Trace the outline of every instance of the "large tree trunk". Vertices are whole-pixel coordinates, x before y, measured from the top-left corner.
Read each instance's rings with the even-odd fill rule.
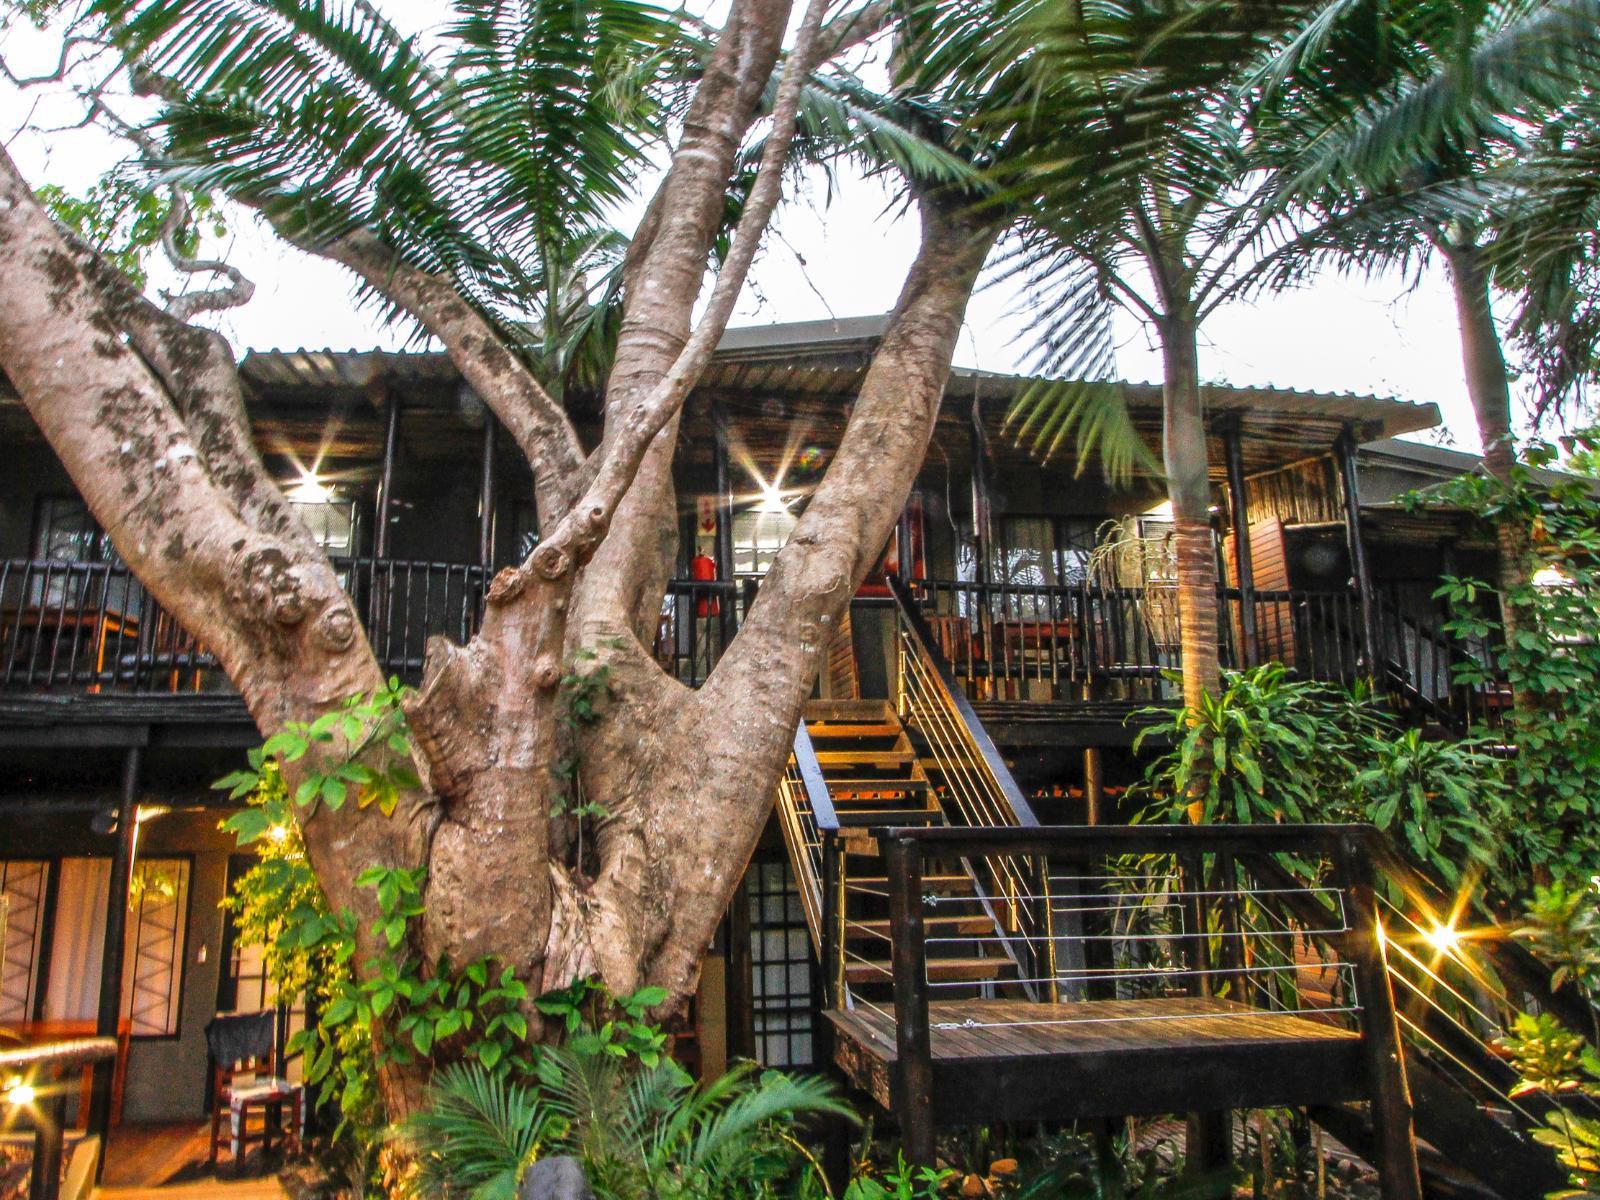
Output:
[[[530,560],[493,580],[480,633],[466,646],[432,643],[424,682],[408,708],[421,787],[392,818],[350,803],[303,821],[309,855],[332,903],[359,915],[358,966],[379,952],[371,942],[371,892],[352,883],[367,866],[428,867],[427,911],[416,948],[428,964],[499,956],[536,992],[596,975],[616,994],[659,982],[675,1006],[695,987],[700,960],[757,840],[828,635],[896,520],[931,436],[967,298],[997,230],[964,216],[960,205],[925,198],[922,246],[834,459],[746,623],[704,689],[694,694],[660,671],[637,634],[639,609],[658,606],[657,564],[628,569],[625,555],[599,553],[615,535],[634,553],[657,540],[663,507],[670,512],[671,415],[654,434],[625,412],[618,441],[634,436],[640,497],[624,486],[611,507],[577,498]],[[264,735],[320,715],[382,682],[377,663],[327,560],[286,508],[253,448],[224,344],[177,322],[159,321],[94,259],[74,254],[0,154],[0,362],[118,549],[158,600],[220,657]],[[501,356],[467,353],[483,326],[436,281],[381,259],[381,247],[352,239],[338,255],[382,281],[450,341],[459,362],[544,472],[577,453],[563,416]],[[595,650],[612,686],[599,723],[575,735],[562,716],[560,683],[579,647]],[[603,806],[586,855],[576,853],[574,820],[552,812],[558,762],[574,759],[587,799]],[[661,371],[641,332],[618,387],[636,398]],[[574,485],[541,483],[541,497],[592,497],[605,480],[605,458]],[[351,751],[338,743],[286,768],[288,782]],[[738,103],[752,103],[758,73],[740,59]],[[389,1098],[401,1106],[412,1098],[398,1085]]]
[[[1486,472],[1500,481],[1510,481],[1516,462],[1509,377],[1499,335],[1493,316],[1489,273],[1483,261],[1483,250],[1474,243],[1445,240],[1440,243],[1448,264],[1457,309],[1465,379],[1478,427]],[[1531,580],[1531,550],[1527,531],[1514,521],[1497,524],[1497,584],[1501,598],[1503,632],[1508,645],[1513,644],[1525,618],[1512,598],[1522,593]],[[1536,702],[1527,689],[1518,689],[1512,700],[1520,715],[1531,714]]]
[[[1196,710],[1204,696],[1215,694],[1220,684],[1216,556],[1211,522],[1207,435],[1199,389],[1196,324],[1190,316],[1168,316],[1160,326],[1163,354],[1164,456],[1173,515],[1184,707]]]

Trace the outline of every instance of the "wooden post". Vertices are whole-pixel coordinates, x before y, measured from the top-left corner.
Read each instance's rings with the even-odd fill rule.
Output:
[[[728,912],[728,941],[726,963],[727,1051],[729,1059],[739,1058],[752,1059],[756,1056],[753,1014],[753,968],[751,946],[750,905],[747,874],[736,890]]]
[[[1228,1171],[1232,1157],[1232,1113],[1227,1109],[1188,1113],[1186,1119],[1186,1175],[1193,1180],[1216,1183],[1215,1196],[1228,1196],[1230,1185]],[[1186,968],[1197,973],[1190,992],[1197,996],[1210,996],[1214,992],[1209,972],[1212,962],[1209,943],[1209,911],[1204,897],[1198,894],[1206,890],[1203,854],[1193,853],[1179,856],[1180,888],[1185,894],[1182,904],[1186,929]]]
[[[1383,1200],[1422,1200],[1422,1191],[1416,1154],[1412,1106],[1406,1079],[1403,1050],[1386,963],[1386,954],[1377,914],[1369,847],[1356,832],[1341,833],[1337,847],[1337,875],[1350,901],[1350,929],[1346,939],[1345,955],[1352,964],[1360,1010],[1359,1018],[1365,1064],[1371,1096],[1371,1111],[1376,1163]]]
[[[96,1025],[97,1036],[115,1039],[119,1037],[127,916],[136,849],[137,825],[137,801],[142,765],[142,748],[135,746],[125,752],[117,831],[109,884]],[[93,1069],[88,1132],[101,1138],[102,1148],[108,1143],[117,1055],[96,1063]]]
[[[1084,777],[1085,823],[1090,826],[1098,826],[1106,823],[1103,749],[1098,746],[1087,746],[1082,753]],[[1094,681],[1086,681],[1082,688],[1083,701],[1092,702],[1097,698],[1099,690]]]
[[[844,946],[846,927],[846,856],[843,843],[836,831],[825,831],[821,833],[822,876],[822,919],[821,968],[824,979],[823,997],[827,1007],[837,1009],[845,1008],[844,985]]]
[[[376,527],[373,546],[374,558],[385,559],[389,553],[393,498],[393,477],[397,453],[399,426],[399,398],[390,391],[385,398],[385,432],[383,454],[376,509]]]
[[[890,901],[893,986],[896,1028],[898,1087],[893,1093],[906,1159],[912,1166],[935,1166],[935,1134],[925,932],[922,909],[922,867],[920,847],[911,839],[884,839]]]
[[[719,407],[713,405],[712,416],[715,433],[715,481],[717,506],[714,556],[718,580],[731,581],[735,578],[733,530],[734,514],[726,420]],[[719,606],[721,642],[718,653],[724,650],[736,632],[738,599],[731,591],[726,600]]]
[[[990,558],[992,546],[992,509],[987,458],[987,442],[981,419],[981,408],[975,395],[971,408],[969,429],[972,459],[972,514],[974,537],[976,547],[975,580],[980,583],[988,583],[990,576]]]
[[[1223,429],[1231,519],[1237,567],[1237,584],[1240,595],[1240,621],[1242,662],[1237,665],[1242,668],[1260,665],[1252,555],[1239,419],[1235,416]]]
[[[1378,675],[1383,651],[1378,632],[1375,599],[1371,573],[1360,529],[1359,485],[1355,459],[1356,437],[1348,425],[1335,444],[1335,454],[1340,470],[1348,550],[1361,610],[1362,631],[1365,648],[1365,666],[1369,676],[1374,678]]]
[[[482,453],[480,499],[480,536],[479,559],[486,572],[492,572],[494,552],[494,521],[496,497],[495,492],[495,431],[496,421],[492,412],[485,407]]]
[[[45,1070],[40,1073],[39,1099],[30,1177],[29,1200],[57,1200],[60,1190],[65,1121],[66,1088],[59,1071]],[[106,1140],[102,1133],[100,1144],[100,1163],[105,1162]],[[95,1076],[98,1080],[101,1064],[96,1063]]]

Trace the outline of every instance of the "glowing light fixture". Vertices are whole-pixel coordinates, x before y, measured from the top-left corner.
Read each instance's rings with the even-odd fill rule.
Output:
[[[1454,956],[1461,945],[1462,936],[1452,923],[1443,923],[1435,922],[1432,928],[1424,932],[1424,936],[1431,946],[1440,954]]]
[[[760,497],[754,511],[767,514],[782,514],[788,512],[791,501],[785,498],[782,491],[775,483],[771,484],[763,482],[761,486]]]
[[[7,1082],[0,1096],[8,1107],[23,1108],[32,1105],[37,1096],[36,1089],[19,1077],[14,1077]]]
[[[301,467],[300,478],[286,489],[285,496],[291,503],[312,504],[326,503],[334,499],[334,492],[318,474],[315,469]]]
[[[280,845],[287,841],[290,832],[287,826],[280,824],[273,824],[268,831],[268,836],[271,841]]]

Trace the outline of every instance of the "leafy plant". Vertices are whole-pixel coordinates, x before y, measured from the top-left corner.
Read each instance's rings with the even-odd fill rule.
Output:
[[[1526,924],[1514,930],[1512,936],[1523,942],[1552,968],[1551,986],[1558,989],[1570,981],[1593,1000],[1600,991],[1600,913],[1592,887],[1576,888],[1558,882],[1547,886],[1536,885],[1526,908]]]
[[[523,1174],[548,1144],[559,1142],[571,1128],[566,1120],[549,1109],[538,1093],[473,1063],[447,1066],[435,1079],[429,1091],[428,1106],[409,1121],[406,1132],[418,1150],[418,1180],[422,1194],[450,1200],[469,1197],[473,1200],[514,1200]]]
[[[422,1158],[421,1177],[442,1196],[471,1196],[491,1200],[512,1196],[526,1168],[544,1152],[578,1156],[599,1200],[743,1200],[777,1196],[781,1185],[818,1168],[791,1131],[797,1118],[806,1114],[854,1115],[825,1081],[765,1072],[745,1063],[715,1081],[696,1086],[681,1069],[664,1057],[649,1066],[630,1054],[613,1054],[599,1031],[580,1024],[580,1036],[563,1046],[544,1049],[535,1083],[493,1075],[477,1063],[442,1071],[430,1093],[430,1109],[407,1126]]]
[[[1331,783],[1342,781],[1362,737],[1378,720],[1371,709],[1332,685],[1295,679],[1283,665],[1269,664],[1248,671],[1227,673],[1220,693],[1203,697],[1199,708],[1174,714],[1169,708],[1145,711],[1166,721],[1142,729],[1134,741],[1135,752],[1156,732],[1172,736],[1174,746],[1148,768],[1142,790],[1156,799],[1160,810],[1179,816],[1192,801],[1201,804],[1205,820],[1247,823],[1315,820]]]
[[[1486,525],[1528,548],[1530,581],[1505,595],[1478,579],[1451,578],[1436,592],[1454,614],[1446,627],[1468,643],[1491,647],[1493,660],[1465,654],[1455,670],[1457,683],[1474,688],[1507,688],[1518,701],[1499,739],[1515,743],[1516,753],[1507,766],[1509,784],[1526,816],[1508,829],[1511,854],[1531,872],[1577,888],[1600,870],[1600,642],[1593,634],[1600,625],[1600,503],[1585,480],[1555,478],[1538,470],[1558,462],[1557,448],[1544,442],[1524,448],[1523,461],[1506,481],[1480,475],[1465,476],[1407,500],[1414,509],[1442,502],[1475,513]],[[1515,637],[1507,637],[1503,613],[1514,614]]]

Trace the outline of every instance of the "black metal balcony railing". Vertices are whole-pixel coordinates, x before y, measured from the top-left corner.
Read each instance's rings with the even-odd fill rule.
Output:
[[[0,688],[13,691],[77,691],[142,694],[226,691],[232,689],[213,656],[161,606],[123,564],[41,560],[0,560]],[[462,642],[478,628],[486,572],[480,566],[413,561],[338,558],[332,562],[365,625],[383,670],[413,680],[420,674],[427,638],[440,634]]]
[[[914,585],[933,644],[970,700],[1069,702],[1084,699],[1171,700],[1173,689],[1162,674],[1180,665],[1176,597],[1171,588],[1057,587],[921,580]],[[214,657],[176,622],[122,564],[0,559],[0,691],[158,694],[232,690]],[[1458,665],[1491,662],[1487,646],[1463,644],[1392,597],[1379,596],[1373,624],[1382,645],[1370,659],[1365,650],[1359,601],[1352,591],[1253,591],[1254,657],[1248,654],[1241,592],[1220,588],[1218,635],[1224,665],[1237,668],[1276,660],[1311,678],[1351,683],[1374,666],[1381,682],[1425,718],[1463,729],[1470,718],[1492,717],[1504,704],[1504,687],[1492,682],[1469,688],[1454,682]],[[477,632],[487,572],[476,564],[340,557],[333,566],[349,592],[383,670],[412,682],[420,677],[428,639],[437,635],[462,643]],[[742,623],[757,591],[755,579],[670,582],[662,604],[653,650],[663,669],[690,686],[702,684]]]
[[[1180,665],[1176,593],[1172,587],[1045,586],[920,580],[915,586],[935,643],[971,700],[1064,702],[1085,699],[1118,699],[1145,703],[1173,698],[1177,691],[1163,676]],[[1377,596],[1373,625],[1379,644],[1374,654],[1366,646],[1359,598],[1353,590],[1256,590],[1249,594],[1254,637],[1247,637],[1244,595],[1236,588],[1218,589],[1218,641],[1223,666],[1238,669],[1278,661],[1306,678],[1349,684],[1370,673],[1419,717],[1464,730],[1470,721],[1492,718],[1505,705],[1505,687],[1494,681],[1468,686],[1456,682],[1456,668],[1470,664],[1492,671],[1493,657],[1487,644],[1463,642],[1441,628],[1438,621],[1406,610],[1399,596]]]
[[[0,691],[146,694],[230,691],[232,687],[213,656],[172,617],[122,564],[17,559],[0,561]],[[439,635],[463,643],[477,631],[481,615],[486,573],[479,565],[368,558],[335,558],[332,564],[354,603],[382,669],[414,683],[421,675],[428,638]],[[664,669],[692,687],[702,683],[736,631],[756,592],[755,580],[732,582],[674,580],[668,585],[653,650]]]

